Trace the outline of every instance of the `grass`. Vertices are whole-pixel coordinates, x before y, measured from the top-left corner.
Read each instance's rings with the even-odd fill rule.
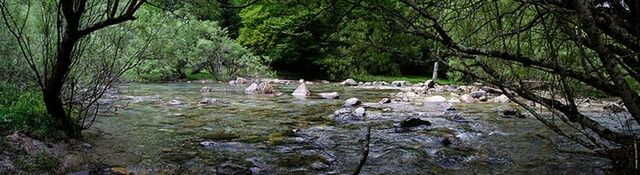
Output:
[[[35,90],[31,89],[24,89],[5,84],[0,84],[0,133],[5,134],[13,132],[21,132],[31,136],[32,137],[41,139],[44,138],[59,138],[54,134],[58,133],[53,126],[54,120],[47,115],[45,106],[42,100],[42,95]]]

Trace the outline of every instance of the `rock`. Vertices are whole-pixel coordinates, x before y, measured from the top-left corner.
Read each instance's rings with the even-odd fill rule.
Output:
[[[616,103],[610,103],[602,108],[604,109],[604,110],[609,112],[618,113],[624,112],[626,111],[625,107]]]
[[[305,83],[305,80],[303,79],[299,79],[298,83],[303,84]]]
[[[484,86],[480,88],[481,90],[491,94],[502,94],[502,91],[500,89],[494,88],[488,86]]]
[[[451,92],[450,95],[452,97],[460,97],[460,95],[456,93]]]
[[[509,103],[510,101],[510,100],[507,96],[503,94],[504,95],[501,95],[492,99],[491,98],[491,102],[500,103]]]
[[[381,104],[384,104],[391,103],[391,100],[388,98],[384,98],[382,99],[377,103]]]
[[[235,84],[245,84],[249,82],[248,80],[242,77],[237,77],[235,81],[234,80]]]
[[[393,81],[391,84],[394,86],[399,87],[403,87],[407,86],[407,82],[405,81]]]
[[[211,88],[206,86],[205,86],[201,88],[200,91],[202,93],[207,93],[211,92]]]
[[[256,83],[252,83],[249,87],[246,88],[244,92],[246,93],[244,94],[253,94],[257,93],[257,91],[258,85]]]
[[[233,80],[231,80],[227,83],[230,85],[235,85],[235,81]]]
[[[39,152],[45,151],[46,145],[41,141],[31,138],[28,136],[24,134],[20,133],[15,133],[6,137],[7,139],[14,148],[20,148],[20,149],[25,151],[28,155],[33,155]]]
[[[362,85],[369,86],[373,85],[372,84],[372,82],[366,82]]]
[[[477,99],[483,97],[487,94],[486,92],[482,90],[478,90],[478,91],[471,92],[469,95],[472,97]]]
[[[447,102],[446,98],[445,98],[441,96],[430,96],[432,97],[427,97],[422,101],[425,103],[442,103]]]
[[[325,99],[337,99],[339,98],[339,94],[336,92],[331,92],[327,93],[318,93],[319,96]]]
[[[424,82],[424,86],[426,86],[428,88],[435,88],[435,82],[432,80],[428,80]]]
[[[92,145],[88,143],[83,143],[82,146],[83,148],[88,149],[92,148]]]
[[[354,115],[357,117],[361,118],[365,116],[366,116],[366,109],[362,107],[360,107],[356,109],[355,108]]]
[[[268,82],[263,82],[259,84],[253,83],[248,87],[245,90],[245,94],[275,94],[275,90],[273,86]]]
[[[429,126],[432,124],[428,121],[417,118],[410,118],[405,120],[404,120],[400,122],[400,127],[405,128],[415,127],[423,125]]]
[[[327,165],[320,161],[317,161],[313,163],[309,166],[313,169],[316,170],[321,170],[329,168],[329,165]]]
[[[506,109],[501,111],[503,117],[509,118],[512,117],[524,118],[525,116],[521,114],[519,110],[514,108],[509,108],[511,109]]]
[[[344,102],[344,106],[350,107],[351,106],[357,106],[361,104],[362,102],[358,100],[360,99],[354,98],[350,98],[348,99]]]
[[[465,94],[461,96],[460,99],[462,102],[467,103],[472,103],[476,100],[468,94]]]
[[[198,102],[201,104],[213,104],[217,102],[217,99],[213,98],[204,98]]]
[[[455,97],[451,97],[450,100],[447,101],[450,103],[460,103],[461,101],[461,100]]]
[[[327,84],[331,82],[330,81],[324,80],[320,80],[319,82],[323,84]]]
[[[175,100],[171,100],[167,103],[170,105],[179,105],[183,104],[181,101],[177,100],[173,99]]]
[[[341,84],[347,86],[357,86],[358,84],[359,83],[352,79],[348,79],[340,83]]]
[[[362,119],[361,117],[357,116],[352,113],[351,109],[347,108],[342,108],[337,110],[329,117],[333,120],[337,122],[341,122],[353,120],[358,120]]]
[[[250,169],[236,164],[225,163],[216,167],[216,174],[221,175],[251,175],[252,173]]]
[[[111,170],[111,172],[115,174],[124,175],[128,175],[129,173],[128,169],[124,167],[113,167],[109,169]]]
[[[307,89],[305,84],[303,83],[304,84],[300,84],[295,90],[292,94],[293,96],[302,97],[306,97],[310,95],[310,91]]]

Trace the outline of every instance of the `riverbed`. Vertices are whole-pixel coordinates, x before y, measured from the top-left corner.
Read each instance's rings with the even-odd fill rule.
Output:
[[[306,98],[299,98],[289,95],[296,87],[296,83],[275,85],[282,96],[246,95],[242,92],[247,85],[230,85],[223,83],[185,83],[131,84],[118,88],[117,98],[113,103],[116,107],[102,111],[92,128],[84,133],[89,144],[93,145],[92,158],[105,167],[121,167],[134,174],[176,173],[181,174],[211,174],[226,168],[247,170],[255,174],[351,174],[357,167],[363,153],[367,125],[371,125],[370,153],[362,169],[361,174],[597,174],[602,174],[608,163],[605,159],[559,152],[542,137],[557,138],[554,134],[534,118],[506,118],[501,116],[495,109],[516,107],[511,103],[502,104],[492,103],[455,104],[456,111],[447,111],[409,102],[394,102],[387,106],[376,104],[381,99],[390,97],[399,90],[391,89],[373,89],[345,87],[335,83],[306,85],[313,94],[323,92],[339,92],[340,99],[324,99],[313,95]],[[345,99],[353,97],[371,106],[367,111],[368,117],[361,121],[337,123],[328,117],[342,106]],[[406,129],[398,127],[398,123],[411,117],[429,121],[431,125]],[[213,98],[217,101],[212,104],[199,104],[203,98]],[[205,86],[210,87],[212,92],[201,93],[200,89]],[[442,141],[447,138],[451,139],[451,145]]]

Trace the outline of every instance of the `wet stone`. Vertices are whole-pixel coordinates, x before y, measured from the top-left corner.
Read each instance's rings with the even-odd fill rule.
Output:
[[[428,121],[417,118],[410,118],[401,122],[400,123],[400,127],[404,128],[408,128],[420,126],[424,125],[429,126],[432,124]]]

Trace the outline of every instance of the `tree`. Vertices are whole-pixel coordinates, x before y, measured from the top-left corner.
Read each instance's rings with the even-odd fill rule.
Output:
[[[72,138],[80,136],[79,131],[83,128],[71,115],[73,103],[65,103],[62,92],[75,88],[67,86],[70,79],[69,75],[78,60],[82,59],[83,46],[85,46],[91,35],[102,29],[131,20],[135,19],[134,14],[145,2],[145,0],[112,1],[106,0],[89,1],[85,0],[67,0],[34,2],[30,1],[22,2],[14,2],[4,0],[0,2],[0,9],[4,23],[17,41],[22,54],[36,78],[42,92],[45,105],[49,115],[55,119],[57,128],[64,131],[67,136]],[[95,95],[92,101],[96,101],[104,92],[104,88]],[[42,36],[34,37],[28,35],[35,35],[36,30],[40,30]],[[41,39],[39,45],[30,42],[35,38]],[[101,77],[109,80],[118,74],[106,74],[112,77]],[[38,17],[31,16],[31,10],[40,14]],[[35,49],[40,49],[41,53],[36,53]],[[39,23],[31,23],[36,19]],[[76,92],[68,92],[73,94]]]
[[[406,31],[422,38],[437,42],[439,46],[448,51],[449,57],[442,63],[450,63],[455,60],[456,65],[450,65],[454,69],[499,87],[511,99],[526,109],[547,126],[561,136],[568,138],[586,148],[584,153],[606,157],[614,161],[614,169],[626,172],[638,171],[632,162],[637,158],[635,145],[640,135],[637,130],[631,129],[640,125],[640,98],[638,85],[640,80],[640,24],[640,1],[601,0],[597,1],[564,0],[558,1],[430,1],[398,0],[400,5],[387,11],[396,15],[392,16],[396,24],[404,27]],[[629,113],[609,113],[603,116],[589,116],[581,111],[580,104],[591,93],[600,93],[620,98]],[[532,81],[548,85],[544,90],[530,87]],[[539,110],[522,100],[529,100],[544,107],[546,111]],[[623,121],[614,126],[606,122],[613,120]],[[615,129],[621,127],[627,129]]]

